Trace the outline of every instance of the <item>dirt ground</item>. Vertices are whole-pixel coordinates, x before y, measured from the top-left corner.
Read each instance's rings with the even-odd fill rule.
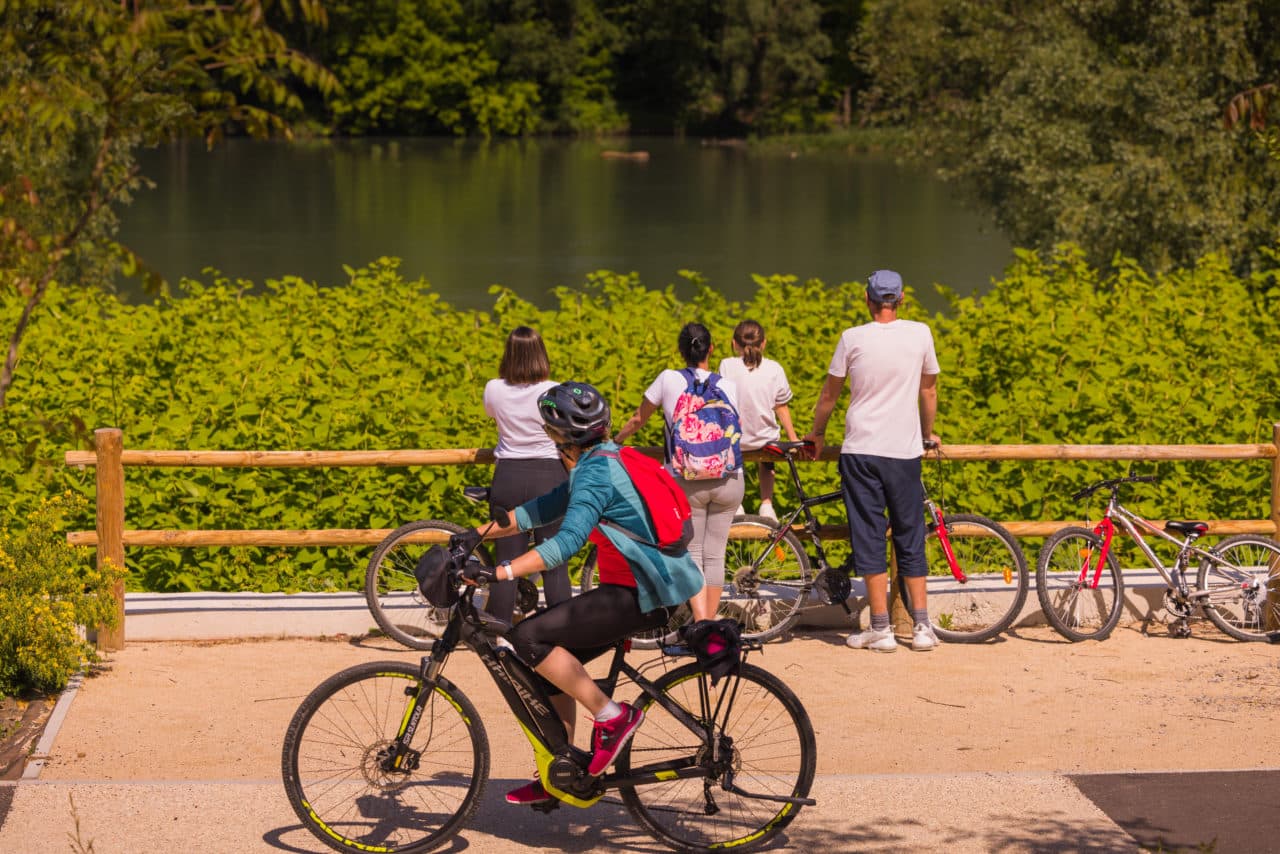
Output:
[[[819,746],[819,775],[1000,771],[1100,772],[1105,771],[1247,769],[1274,767],[1276,734],[1280,729],[1280,646],[1235,642],[1198,625],[1196,636],[1185,641],[1124,627],[1104,642],[1067,643],[1047,629],[1024,629],[986,646],[943,645],[931,653],[914,653],[905,647],[890,655],[848,649],[835,631],[812,631],[768,646],[750,660],[780,675],[802,699],[814,724]],[[388,659],[417,661],[418,656],[382,639],[135,643],[109,657],[104,670],[84,681],[62,726],[40,780],[261,780],[279,777],[281,736],[301,699],[327,675],[359,662]],[[478,706],[490,738],[494,777],[523,778],[533,769],[531,751],[486,672],[471,653],[457,653],[444,672]],[[634,687],[621,688],[620,699],[631,699]]]

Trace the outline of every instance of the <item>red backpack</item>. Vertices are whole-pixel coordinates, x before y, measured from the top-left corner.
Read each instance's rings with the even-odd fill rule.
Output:
[[[600,455],[618,459],[630,478],[646,510],[650,526],[658,542],[651,542],[609,519],[602,519],[601,524],[606,525],[636,541],[657,548],[666,555],[678,556],[685,553],[693,534],[690,505],[684,492],[662,464],[631,447],[621,447],[618,452],[599,450]]]

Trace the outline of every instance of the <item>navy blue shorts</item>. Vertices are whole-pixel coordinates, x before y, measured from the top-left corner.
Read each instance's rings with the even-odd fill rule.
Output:
[[[888,570],[886,526],[891,527],[898,571],[905,577],[927,576],[928,570],[924,549],[926,532],[923,503],[924,495],[921,480],[921,458],[900,459],[858,454],[840,454],[839,465],[842,491],[847,512],[854,572],[860,576],[883,574]]]

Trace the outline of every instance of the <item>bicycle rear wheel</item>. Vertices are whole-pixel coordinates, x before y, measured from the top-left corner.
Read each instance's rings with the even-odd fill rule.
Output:
[[[718,618],[738,620],[743,626],[742,638],[763,641],[778,637],[791,629],[798,620],[812,587],[812,577],[808,557],[798,538],[789,530],[763,555],[762,549],[779,528],[779,524],[769,518],[753,515],[739,515],[733,519],[733,529],[752,531],[764,538],[729,538],[726,553],[726,579],[718,609]],[[759,563],[752,572],[753,563],[758,559]]]
[[[490,757],[487,735],[475,708],[464,694],[442,677],[425,699],[411,748],[418,764],[409,771],[388,771],[383,767],[413,696],[420,686],[417,668],[401,662],[367,662],[339,672],[314,689],[300,705],[286,731],[282,752],[282,779],[291,805],[303,825],[325,844],[338,851],[422,852],[435,848],[456,834],[477,810],[488,775]]]
[[[467,529],[449,522],[436,520],[420,520],[401,526],[386,537],[375,549],[366,571],[365,597],[373,618],[384,633],[406,647],[428,651],[447,623],[450,609],[433,607],[418,590],[414,569],[422,555],[434,544],[447,544],[449,537]],[[475,552],[485,564],[492,565],[487,551],[482,547]]]
[[[1015,538],[999,524],[985,517],[972,514],[945,514],[945,532],[953,555],[966,580],[962,583],[954,576],[942,542],[942,529],[931,531],[926,540],[926,559],[930,574],[926,579],[927,605],[932,626],[940,640],[956,643],[976,643],[989,640],[1009,628],[1022,610],[1029,589],[1029,575],[1025,557]],[[912,607],[905,577],[898,575],[899,591],[908,610]]]
[[[1200,600],[1206,616],[1223,632],[1236,639],[1246,641],[1268,641],[1268,633],[1280,629],[1280,543],[1260,535],[1245,534],[1227,537],[1210,549],[1213,559],[1203,558],[1197,576],[1197,592],[1207,591],[1209,595]]]
[[[744,662],[738,678],[725,677],[715,687],[695,663],[668,672],[656,682],[658,689],[704,725],[707,735],[693,733],[646,693],[634,702],[647,716],[617,760],[618,773],[663,762],[690,759],[709,764],[709,738],[715,738],[728,753],[726,766],[732,769],[734,784],[748,792],[786,797],[807,797],[816,770],[816,744],[812,725],[801,703],[785,684],[768,672]],[[679,779],[619,790],[624,803],[640,825],[669,847],[684,851],[708,851],[714,849],[753,850],[767,843],[796,817],[800,806],[749,798],[722,788],[722,775],[705,778]]]
[[[1045,618],[1063,636],[1073,641],[1105,639],[1120,621],[1124,601],[1123,582],[1120,566],[1113,552],[1108,552],[1106,565],[1099,577],[1096,588],[1091,586],[1102,540],[1086,528],[1070,527],[1059,530],[1047,539],[1040,553],[1036,574],[1038,596]],[[1085,580],[1080,578],[1085,567],[1089,567]]]

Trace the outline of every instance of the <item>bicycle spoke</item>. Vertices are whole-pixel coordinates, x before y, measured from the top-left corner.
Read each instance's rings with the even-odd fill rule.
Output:
[[[704,848],[715,843],[744,849],[762,844],[795,816],[796,807],[735,794],[723,788],[723,772],[732,773],[735,785],[754,793],[787,796],[807,794],[815,763],[811,729],[801,707],[775,677],[745,664],[740,680],[729,676],[710,689],[709,710],[715,710],[722,695],[738,687],[731,704],[722,709],[711,734],[727,765],[711,763],[708,743],[690,743],[691,733],[658,704],[646,696],[646,719],[619,763],[623,769],[659,761],[695,758],[713,775],[707,778],[676,779],[622,790],[623,799],[640,823],[668,843],[679,847]],[[704,711],[699,690],[703,678],[693,664],[668,674],[658,682],[665,694],[702,720]]]

